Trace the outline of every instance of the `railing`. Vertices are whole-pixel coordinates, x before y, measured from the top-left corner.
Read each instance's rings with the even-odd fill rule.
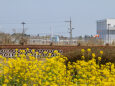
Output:
[[[30,53],[35,56],[38,57],[44,56],[42,57],[47,56],[48,56],[49,53],[51,53],[51,56],[55,56],[54,51],[56,49],[35,49],[34,48],[35,52],[37,52],[42,55],[36,55],[36,53],[35,53],[33,54],[32,51],[33,49],[28,49],[30,50],[24,49],[22,50],[25,50],[25,55],[27,55],[27,53]],[[2,57],[6,57],[10,58],[14,57],[16,53],[16,49],[0,49],[0,55],[4,56]],[[63,50],[57,50],[58,52],[62,54],[63,52]],[[23,49],[18,49],[17,53],[18,51],[18,54],[21,54],[20,50],[21,50]],[[46,53],[48,54],[44,54],[44,51],[48,52]]]

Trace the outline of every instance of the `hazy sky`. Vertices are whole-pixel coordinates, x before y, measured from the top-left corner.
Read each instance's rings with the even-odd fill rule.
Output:
[[[39,34],[41,35],[46,34],[50,34],[51,29],[51,27],[54,34],[58,34],[66,36],[69,36],[68,30],[69,26],[69,23],[65,23],[64,21],[69,20],[69,19],[71,15],[72,21],[72,25],[75,29],[73,31],[73,36],[86,35],[84,34],[91,35],[91,34],[94,35],[96,34],[96,21],[101,19],[110,18],[115,18],[115,0],[0,0],[0,31],[4,32],[8,32],[13,33],[13,30],[11,29],[16,29],[16,32],[20,32],[22,31],[22,27],[21,22],[23,22],[23,21],[27,23],[25,26],[27,29],[26,33],[33,34]]]

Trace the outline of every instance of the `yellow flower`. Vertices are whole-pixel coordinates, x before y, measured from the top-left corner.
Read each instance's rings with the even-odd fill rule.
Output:
[[[35,51],[36,50],[32,49],[32,53],[35,53]]]
[[[23,84],[23,86],[27,86],[27,84]]]
[[[80,57],[84,60],[85,58],[85,56]]]
[[[85,49],[81,49],[81,52],[84,53],[85,51]]]
[[[50,84],[47,80],[45,84],[47,86],[47,85],[51,85]]]
[[[7,84],[3,84],[2,86],[7,86]]]
[[[1,56],[0,54],[0,58],[3,58],[2,54]]]
[[[101,61],[101,57],[98,57],[98,60]]]
[[[58,50],[54,50],[54,54],[57,54],[58,52]]]
[[[103,53],[103,51],[100,51],[101,56]]]
[[[39,53],[40,56],[43,54]]]
[[[94,52],[93,54],[92,52],[92,57],[95,58],[96,57]]]
[[[15,49],[16,53],[18,50],[19,49]]]
[[[86,50],[89,52],[91,52],[91,49],[89,48]]]
[[[25,53],[25,50],[22,50],[23,53]]]
[[[18,57],[17,53],[16,55],[15,53],[15,57]]]
[[[38,53],[40,52],[36,52],[36,55],[40,54]]]
[[[15,80],[19,83],[19,79]]]
[[[22,53],[22,50],[20,50],[20,53]]]
[[[39,86],[37,84],[33,84],[33,86]]]
[[[63,55],[60,55],[57,50],[54,52],[56,55],[52,57],[50,57],[52,53],[48,53],[49,57],[50,58],[44,58],[46,57],[36,59],[36,54],[40,54],[39,55],[41,54],[36,52],[34,53],[26,53],[28,54],[23,53],[23,50],[20,51],[22,52],[21,54],[17,52],[17,55],[21,57],[13,58],[0,57],[3,58],[3,62],[1,59],[0,68],[0,77],[5,84],[2,84],[2,86],[7,86],[6,82],[10,86],[11,84],[10,82],[13,84],[19,85],[20,81],[24,81],[23,85],[21,86],[27,86],[28,84],[34,86],[42,85],[45,86],[78,86],[76,85],[83,86],[87,85],[90,86],[95,86],[93,85],[100,86],[114,86],[115,84],[114,82],[115,78],[115,64],[110,62],[107,63],[102,65],[100,62],[100,65],[98,64],[100,60],[101,62],[101,57],[98,57],[98,63],[96,61],[95,56],[96,58],[95,53],[92,53],[92,59],[88,59],[87,61],[83,60],[78,60],[75,62],[71,62],[66,60],[69,59]],[[81,50],[82,54],[84,54],[85,50],[83,50],[85,49]],[[85,55],[82,55],[81,58],[84,59],[85,59]],[[87,52],[90,52],[90,48],[89,51],[87,48]],[[4,74],[4,81],[2,78]],[[67,63],[67,64],[64,63],[68,62]],[[15,81],[15,82],[11,82],[13,81]],[[28,58],[23,58],[26,57]],[[110,70],[111,67],[111,72]]]
[[[42,52],[45,54],[47,54],[47,51]]]
[[[6,78],[4,82],[7,83],[10,81],[7,79]]]
[[[48,57],[51,57],[52,53],[48,53]]]
[[[29,48],[26,48],[27,51],[29,51]]]

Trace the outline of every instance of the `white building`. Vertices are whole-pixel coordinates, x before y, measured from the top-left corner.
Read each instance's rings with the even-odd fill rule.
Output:
[[[99,38],[104,40],[105,43],[110,43],[115,42],[115,19],[105,19],[103,20],[98,20],[97,23],[97,34],[99,34]]]

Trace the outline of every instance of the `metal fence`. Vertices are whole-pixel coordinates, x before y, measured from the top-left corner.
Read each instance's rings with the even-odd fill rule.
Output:
[[[18,49],[17,53],[18,51],[18,55],[21,54],[20,50],[25,50],[25,54],[26,56],[29,52],[30,53],[34,56],[36,57],[40,57],[43,56],[41,57],[48,56],[49,53],[51,53],[51,56],[55,56],[54,50],[56,49],[35,49],[33,50],[36,50],[34,51],[39,53],[38,56],[35,52],[33,55],[32,51],[33,49],[30,49],[27,51],[27,49]],[[0,55],[4,56],[2,57],[6,57],[10,58],[15,57],[16,51],[15,49],[0,49]],[[62,54],[63,52],[63,50],[57,50],[58,52]],[[48,54],[44,54],[44,51],[48,52],[46,53]],[[42,55],[39,55],[40,54]]]

